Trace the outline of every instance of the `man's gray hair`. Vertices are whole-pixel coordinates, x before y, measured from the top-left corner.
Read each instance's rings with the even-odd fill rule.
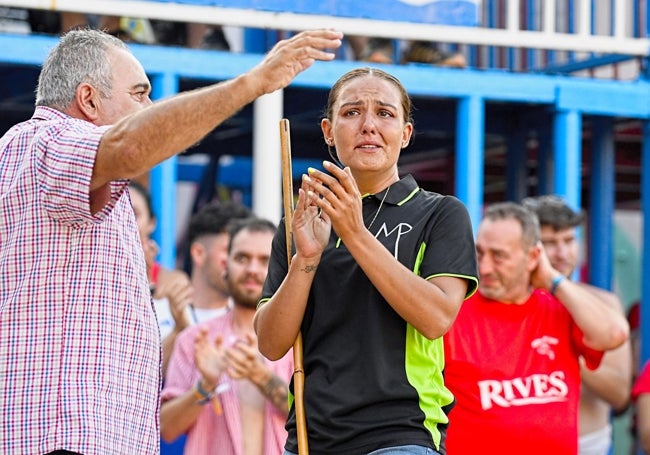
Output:
[[[65,34],[49,54],[42,66],[36,91],[36,105],[50,107],[64,112],[73,102],[76,89],[80,84],[85,82],[90,84],[98,90],[104,99],[110,96],[112,85],[112,70],[107,52],[111,48],[128,49],[126,45],[119,39],[101,31],[89,29],[71,31]]]
[[[491,205],[487,207],[482,218],[493,221],[513,219],[521,225],[522,231],[522,242],[525,247],[531,247],[536,245],[540,240],[541,235],[539,221],[537,215],[531,210],[523,205],[512,202],[499,202]]]

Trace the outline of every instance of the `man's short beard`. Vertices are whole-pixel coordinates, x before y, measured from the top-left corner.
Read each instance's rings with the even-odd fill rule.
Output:
[[[240,307],[256,309],[259,299],[262,295],[259,295],[252,297],[248,294],[244,292],[238,292],[237,287],[232,285],[232,283],[228,283],[230,284],[231,294],[234,304],[240,306]]]

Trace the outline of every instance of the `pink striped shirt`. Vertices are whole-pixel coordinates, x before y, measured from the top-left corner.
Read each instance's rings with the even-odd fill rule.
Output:
[[[0,454],[34,454],[63,449],[86,454],[150,454],[159,452],[158,414],[160,379],[160,351],[159,334],[148,285],[143,254],[125,181],[112,182],[110,202],[95,215],[90,213],[89,186],[99,141],[108,127],[98,127],[49,108],[37,107],[32,119],[16,126],[0,138]]]
[[[219,380],[219,389],[226,389],[218,395],[223,412],[218,416],[211,405],[205,405],[194,424],[188,432],[184,453],[195,455],[242,455],[242,434],[239,403],[237,391],[237,382],[224,373]],[[184,394],[196,384],[200,377],[194,361],[194,341],[200,327],[207,326],[210,339],[214,339],[220,333],[226,341],[232,335],[232,311],[225,315],[187,328],[178,336],[170,362],[162,395],[163,402]],[[263,455],[282,455],[287,433],[284,427],[287,418],[267,400],[265,404]],[[291,350],[282,359],[272,362],[264,359],[267,366],[279,377],[288,383],[293,372],[293,354]]]

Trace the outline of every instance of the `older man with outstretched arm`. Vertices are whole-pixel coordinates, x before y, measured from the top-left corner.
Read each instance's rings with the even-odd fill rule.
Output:
[[[128,179],[148,171],[151,167],[191,146],[255,98],[284,87],[317,60],[333,60],[334,54],[326,50],[340,47],[342,35],[334,31],[305,31],[275,45],[256,67],[233,79],[175,96],[154,104],[149,98],[151,87],[144,70],[123,42],[97,30],[75,30],[64,35],[45,60],[39,79],[33,118],[12,127],[0,140],[0,453],[81,453],[85,455],[115,453],[152,454],[159,452],[160,338],[147,278],[145,260],[129,195]]]

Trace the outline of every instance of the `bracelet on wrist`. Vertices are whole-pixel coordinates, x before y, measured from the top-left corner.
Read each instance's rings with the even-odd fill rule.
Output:
[[[551,295],[555,295],[555,293],[560,283],[565,279],[565,275],[558,275],[552,279],[550,290]]]
[[[202,381],[199,379],[196,384],[195,388],[193,389],[194,397],[197,399],[196,404],[203,405],[209,403],[212,399],[214,395],[215,391],[208,391],[204,390],[201,383]]]

